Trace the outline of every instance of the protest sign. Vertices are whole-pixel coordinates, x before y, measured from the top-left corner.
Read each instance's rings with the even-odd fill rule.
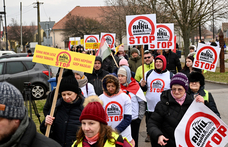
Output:
[[[157,24],[157,49],[174,49],[174,24],[168,23],[170,24],[166,23],[168,24]]]
[[[126,16],[127,42],[128,45],[144,45],[148,44],[150,49],[156,49],[157,44],[156,25],[156,15],[154,14],[148,14],[146,15],[132,15]]]
[[[212,46],[203,44],[202,43],[198,43],[198,46],[197,51],[195,57],[194,64],[193,62],[193,67],[206,70],[215,72],[219,56],[220,52],[221,49],[217,47]]]
[[[71,47],[74,46],[79,45],[80,41],[80,37],[69,37],[68,50],[71,50]]]
[[[101,33],[101,39],[99,40],[102,40],[102,38],[106,38],[105,39],[110,48],[111,49],[115,49],[115,44],[114,46],[116,34],[114,33]]]
[[[90,55],[76,52],[67,51],[50,47],[40,45],[36,45],[35,52],[34,50],[33,62],[55,66],[64,68],[69,69],[81,71],[89,73],[92,73],[93,69],[94,62],[95,60],[95,56]]]
[[[98,49],[99,47],[99,35],[84,35],[84,42],[85,50],[92,49]]]
[[[194,101],[191,105],[186,112],[184,116],[178,125],[175,130],[175,136],[176,146],[179,147],[221,147],[225,146],[228,142],[228,135],[227,137],[228,130],[227,132],[228,127],[220,118],[203,103]]]

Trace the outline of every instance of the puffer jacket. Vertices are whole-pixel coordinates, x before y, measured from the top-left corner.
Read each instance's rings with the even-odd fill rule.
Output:
[[[167,143],[166,147],[172,147],[176,146],[175,143],[174,133],[175,129],[187,110],[191,104],[193,100],[192,96],[188,94],[186,94],[186,98],[183,104],[181,105],[178,103],[176,101],[172,96],[171,94],[171,90],[167,90],[162,92],[161,97],[161,101],[158,102],[155,108],[155,110],[151,115],[148,121],[147,128],[148,133],[152,139],[152,141],[157,143],[158,142],[158,138],[160,135],[164,135],[165,137],[169,139]],[[157,144],[155,144],[159,147],[161,145]]]
[[[142,60],[140,56],[139,56],[135,58],[130,57],[130,59],[128,61],[129,67],[131,70],[131,71],[135,73],[138,67],[142,65]]]
[[[93,70],[93,73],[91,74],[86,73],[85,75],[87,76],[88,80],[88,82],[92,84],[94,87],[95,92],[98,96],[102,94],[103,93],[102,86],[102,82],[101,80],[108,74],[109,74],[108,72],[102,69],[101,69],[97,71]]]
[[[81,125],[80,121],[79,120],[83,107],[84,98],[80,98],[75,102],[72,104],[67,103],[61,98],[59,99],[58,100],[56,106],[56,110],[54,115],[55,119],[51,128],[51,132],[50,137],[51,138],[58,142],[62,147],[69,147],[72,145],[76,138],[76,134],[79,129]],[[44,123],[42,123],[41,129],[42,133],[45,133],[46,129],[46,127],[44,127]]]
[[[177,54],[173,52],[170,50],[168,53],[164,52],[163,53],[164,57],[165,56],[167,62],[167,66],[166,66],[168,70],[174,73],[175,74],[177,73],[176,68],[178,69],[178,72],[181,71],[182,68],[181,67],[180,61]]]

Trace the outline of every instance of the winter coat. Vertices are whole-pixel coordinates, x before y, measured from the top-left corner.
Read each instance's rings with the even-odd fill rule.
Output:
[[[130,57],[130,59],[128,60],[129,68],[132,70],[130,71],[136,72],[137,68],[142,65],[142,58],[139,56],[135,58]]]
[[[57,142],[37,132],[35,123],[30,118],[28,119],[29,123],[26,129],[23,133],[23,136],[21,137],[19,142],[17,143],[16,147],[61,147]],[[13,144],[9,145],[11,146],[14,146],[16,142],[11,140]],[[20,125],[19,128],[17,129],[20,129]]]
[[[136,81],[140,82],[143,77],[142,70],[142,65],[138,67],[136,71],[135,77]],[[152,69],[154,69],[155,65],[154,67],[154,62],[153,62],[149,65],[144,64],[144,73]]]
[[[102,86],[102,81],[101,81],[105,76],[105,75],[109,74],[108,72],[102,69],[101,69],[97,71],[93,70],[93,73],[91,74],[85,73],[86,77],[87,75],[88,81],[88,82],[92,84],[94,87],[95,92],[98,96],[99,95],[103,93]]]
[[[105,58],[102,64],[102,69],[110,73],[112,73],[114,70],[116,66],[115,62],[112,57],[113,56],[107,56],[109,57]],[[117,65],[119,62],[119,60],[117,56],[113,57],[115,58]]]
[[[72,104],[67,103],[61,98],[57,100],[56,109],[54,116],[56,118],[54,119],[53,124],[51,128],[51,132],[50,137],[51,138],[55,140],[63,147],[69,147],[72,145],[76,138],[76,134],[79,129],[81,125],[80,121],[79,120],[83,107],[84,98],[80,98],[75,102]],[[45,133],[46,129],[46,128],[44,125],[44,123],[41,124],[41,129],[42,133]]]
[[[180,61],[177,54],[173,52],[170,50],[168,53],[164,52],[163,55],[165,56],[167,63],[166,69],[167,67],[167,69],[175,74],[177,73],[176,68],[177,66],[178,72],[181,71],[182,68],[181,67]]]
[[[216,104],[212,95],[210,92],[208,92],[209,98],[208,100],[210,101],[204,101],[204,104],[209,108],[219,117],[220,117],[220,114],[217,108]],[[197,93],[203,97],[206,95],[206,94],[203,87],[205,86],[201,86],[198,92]],[[190,88],[189,88],[187,93],[193,96],[194,96],[194,94],[191,90]]]
[[[147,125],[147,131],[151,138],[153,142],[158,142],[158,138],[161,134],[162,135],[169,139],[167,143],[166,147],[175,147],[175,140],[174,133],[175,129],[181,120],[187,110],[191,104],[193,100],[192,96],[188,94],[186,94],[186,98],[183,104],[181,105],[178,103],[176,101],[172,96],[171,94],[171,90],[167,90],[162,92],[161,97],[161,101],[158,102],[155,108],[155,110],[151,115],[148,121]],[[159,145],[157,144],[157,146],[161,146]]]

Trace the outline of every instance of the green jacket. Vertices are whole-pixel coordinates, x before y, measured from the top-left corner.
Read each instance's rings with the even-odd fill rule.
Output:
[[[142,65],[142,58],[139,56],[135,58],[130,57],[130,59],[128,60],[129,68],[132,70],[130,71],[136,72],[137,68]]]
[[[140,82],[143,77],[142,72],[142,65],[138,67],[136,71],[135,78],[136,81]],[[144,64],[144,74],[148,71],[152,69],[154,69],[155,65],[154,67],[154,62],[153,62],[149,65]]]

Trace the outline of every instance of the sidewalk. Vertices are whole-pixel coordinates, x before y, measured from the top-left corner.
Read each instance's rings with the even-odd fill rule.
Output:
[[[151,147],[151,146],[150,142],[145,142],[145,139],[147,135],[146,130],[145,115],[141,122],[139,133],[139,138],[138,142],[139,142],[138,146],[141,147]]]

